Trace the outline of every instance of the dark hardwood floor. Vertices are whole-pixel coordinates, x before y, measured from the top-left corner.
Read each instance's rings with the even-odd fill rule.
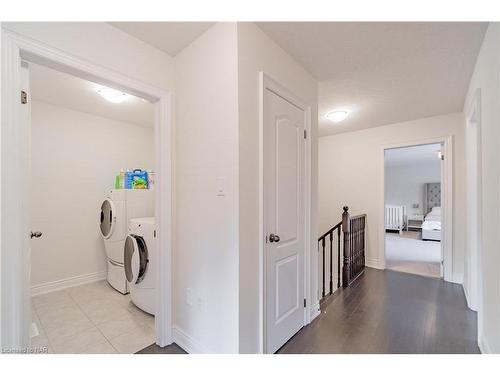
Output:
[[[366,269],[351,287],[339,290],[323,304],[321,314],[309,325],[302,329],[280,349],[278,353],[312,354],[321,353],[478,353],[476,313],[467,308],[462,286],[437,279],[397,272]],[[139,352],[144,354],[185,353],[181,348],[174,344],[163,349],[153,344]]]
[[[155,344],[153,344],[147,347],[136,353],[137,354],[187,354],[183,349],[176,344],[175,343],[162,348]]]
[[[351,287],[339,290],[322,307],[321,315],[310,324],[301,330],[277,352],[281,353],[422,353],[479,353],[477,342],[477,314],[467,307],[462,286],[437,279],[392,271],[384,271],[367,268],[364,273]]]

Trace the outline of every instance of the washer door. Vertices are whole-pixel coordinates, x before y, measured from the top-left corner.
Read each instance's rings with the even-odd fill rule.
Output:
[[[124,264],[126,279],[131,284],[139,284],[144,278],[146,274],[148,266],[148,252],[146,244],[144,240],[141,236],[131,234],[127,236],[124,247]]]
[[[101,204],[100,217],[100,228],[101,234],[105,240],[106,239],[110,238],[114,231],[116,220],[116,214],[115,207],[113,201],[107,199]]]

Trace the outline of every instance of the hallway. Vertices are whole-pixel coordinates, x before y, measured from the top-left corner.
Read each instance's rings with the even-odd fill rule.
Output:
[[[467,308],[462,286],[437,279],[393,271],[384,271],[368,268],[352,287],[340,290],[324,303],[322,314],[309,325],[303,328],[279,350],[277,354],[361,354],[365,353],[386,354],[480,354],[476,342],[476,313]],[[179,354],[185,352],[175,344],[162,348],[154,344],[138,352],[141,354]]]
[[[476,340],[477,334],[476,313],[467,308],[462,286],[431,278],[392,271],[384,271],[367,268],[362,276],[350,288],[340,290],[324,303],[321,316],[300,331],[277,352],[286,354],[343,353],[423,353],[479,353]]]

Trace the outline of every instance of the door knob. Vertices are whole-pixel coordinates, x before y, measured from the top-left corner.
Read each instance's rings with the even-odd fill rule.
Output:
[[[30,237],[33,238],[33,237],[38,238],[42,236],[42,232],[38,231],[34,232],[31,232],[31,233]]]
[[[280,241],[280,237],[278,235],[274,234],[270,234],[269,237],[269,242],[278,242]]]

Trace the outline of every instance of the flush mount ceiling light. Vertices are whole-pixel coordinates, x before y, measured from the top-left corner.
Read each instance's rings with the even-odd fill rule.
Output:
[[[349,113],[348,111],[344,110],[336,110],[328,113],[327,113],[325,117],[329,120],[335,123],[338,123],[344,121],[347,117]]]
[[[102,87],[98,89],[97,88],[97,93],[102,96],[102,97],[108,101],[116,104],[121,103],[128,99],[129,95],[125,93],[106,87]]]

